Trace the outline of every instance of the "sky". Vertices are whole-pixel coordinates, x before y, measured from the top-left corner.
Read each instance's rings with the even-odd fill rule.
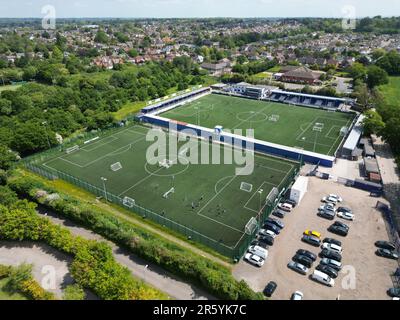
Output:
[[[60,18],[77,17],[110,17],[133,18],[152,17],[156,18],[187,17],[301,17],[360,17],[381,15],[386,16],[400,16],[400,0],[10,0],[0,0],[0,17],[44,17],[49,5],[54,6],[56,17]]]

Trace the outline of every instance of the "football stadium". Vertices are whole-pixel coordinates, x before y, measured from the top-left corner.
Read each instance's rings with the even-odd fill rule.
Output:
[[[239,258],[246,249],[258,225],[272,210],[281,193],[287,189],[299,171],[298,163],[252,153],[255,167],[250,175],[236,175],[236,169],[243,167],[225,160],[225,156],[235,159],[235,155],[244,155],[242,150],[207,141],[196,139],[202,151],[209,150],[209,163],[204,163],[204,159],[196,161],[188,161],[186,157],[188,150],[188,137],[180,138],[178,133],[167,134],[168,146],[171,140],[176,140],[178,156],[169,156],[169,148],[165,155],[157,154],[157,162],[147,158],[147,151],[152,144],[145,138],[150,128],[135,124],[122,127],[105,134],[57,151],[50,155],[41,155],[30,160],[27,166],[30,170],[52,179],[60,178],[87,190],[107,201],[118,204],[147,219],[185,235],[190,239],[200,242],[229,257]],[[216,153],[222,157],[220,163],[213,164],[212,158]]]

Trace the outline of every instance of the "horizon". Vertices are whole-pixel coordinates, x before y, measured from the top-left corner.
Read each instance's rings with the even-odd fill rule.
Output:
[[[327,4],[325,0],[283,0],[276,2],[269,0],[75,0],[68,2],[61,0],[22,0],[11,2],[4,0],[0,0],[2,7],[0,18],[19,19],[25,19],[44,18],[47,6],[53,6],[57,18],[64,19],[174,19],[196,19],[215,18],[248,19],[317,18],[358,18],[380,16],[385,17],[395,17],[400,16],[400,3],[396,0],[383,0],[377,8],[376,0],[340,0]]]

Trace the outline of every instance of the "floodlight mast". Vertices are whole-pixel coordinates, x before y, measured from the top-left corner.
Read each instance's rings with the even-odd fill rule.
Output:
[[[106,185],[107,178],[101,177],[102,183],[103,181],[103,186],[105,198],[106,202],[108,202],[107,196]]]

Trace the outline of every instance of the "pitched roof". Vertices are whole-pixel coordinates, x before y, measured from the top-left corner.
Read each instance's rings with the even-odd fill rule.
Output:
[[[306,67],[302,66],[284,73],[284,76],[291,77],[303,78],[312,79],[319,79],[320,75],[320,74],[314,72],[310,69]]]

